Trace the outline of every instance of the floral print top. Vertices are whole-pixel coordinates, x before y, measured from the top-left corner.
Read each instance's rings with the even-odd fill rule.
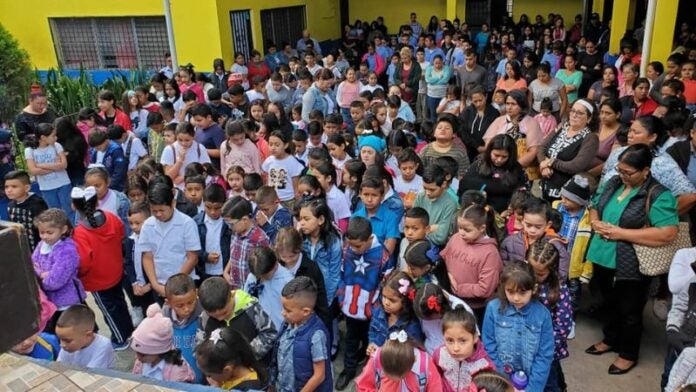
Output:
[[[557,304],[552,308],[550,305],[548,297],[549,293],[549,286],[547,282],[540,284],[539,289],[538,299],[542,304],[548,308],[551,313],[554,339],[554,360],[560,360],[568,357],[569,354],[567,342],[567,338],[573,326],[573,313],[569,289],[565,283],[561,281],[560,288],[560,294]]]

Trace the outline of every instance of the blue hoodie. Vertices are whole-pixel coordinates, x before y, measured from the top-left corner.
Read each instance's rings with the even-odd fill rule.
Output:
[[[128,161],[125,157],[123,149],[119,144],[112,140],[110,140],[107,148],[104,153],[103,164],[110,176],[110,183],[109,187],[120,192],[124,191],[125,184],[128,166]],[[93,147],[90,151],[90,163],[96,163],[97,155],[98,151]]]

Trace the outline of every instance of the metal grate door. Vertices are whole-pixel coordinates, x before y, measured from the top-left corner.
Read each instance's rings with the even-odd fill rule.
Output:
[[[469,25],[469,28],[478,31],[483,23],[490,23],[490,4],[489,0],[466,0],[466,21]]]
[[[306,26],[306,15],[305,6],[290,7],[270,9],[261,11],[261,18],[264,50],[266,49],[269,42],[275,43],[280,51],[282,42],[288,42],[294,47],[298,39],[302,38],[302,32]]]
[[[232,31],[232,36],[235,55],[239,53],[243,54],[246,59],[250,59],[250,54],[252,50],[252,32],[250,12],[249,10],[244,10],[242,11],[230,11],[230,16]]]

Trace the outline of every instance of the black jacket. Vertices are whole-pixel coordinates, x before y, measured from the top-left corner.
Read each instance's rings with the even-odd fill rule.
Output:
[[[201,245],[201,249],[198,253],[198,262],[195,268],[197,274],[201,279],[201,281],[205,279],[205,265],[208,259],[209,252],[206,248],[206,244],[207,228],[205,224],[205,212],[201,212],[194,216],[193,219],[197,226]],[[231,231],[228,225],[223,221],[220,233],[220,238],[221,258],[218,262],[222,263],[224,269],[229,261],[230,255]]]
[[[470,162],[473,162],[478,155],[477,148],[484,145],[483,137],[490,125],[501,114],[489,104],[485,107],[483,118],[477,118],[477,111],[472,105],[468,105],[459,117],[460,121],[460,138],[465,144]]]

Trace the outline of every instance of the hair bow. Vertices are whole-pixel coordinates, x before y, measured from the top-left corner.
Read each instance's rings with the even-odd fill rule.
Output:
[[[408,336],[404,330],[399,330],[401,331],[390,333],[389,338],[389,340],[396,341],[400,343],[406,343]]]
[[[92,186],[90,186],[83,189],[78,187],[74,187],[71,192],[71,198],[74,199],[82,199],[89,200],[96,196],[96,189]]]
[[[399,285],[399,289],[398,290],[401,295],[406,296],[409,294],[410,281],[406,279],[399,279],[398,281]]]
[[[258,298],[262,293],[264,288],[264,284],[260,282],[257,282],[252,284],[249,288],[248,293],[253,296]]]
[[[432,295],[428,297],[427,301],[427,305],[428,309],[435,311],[436,313],[440,313],[441,311],[441,306],[438,301],[437,297],[433,295]]]
[[[408,291],[408,295],[407,295],[410,301],[414,301],[416,293],[416,290],[413,288],[412,288]]]
[[[436,264],[440,257],[439,256],[439,248],[435,245],[431,243],[430,247],[426,253],[426,256],[434,266]]]
[[[221,334],[222,330],[222,329],[219,328],[213,331],[212,331],[208,340],[213,341],[213,344],[217,344],[219,342],[218,341],[222,340]]]

